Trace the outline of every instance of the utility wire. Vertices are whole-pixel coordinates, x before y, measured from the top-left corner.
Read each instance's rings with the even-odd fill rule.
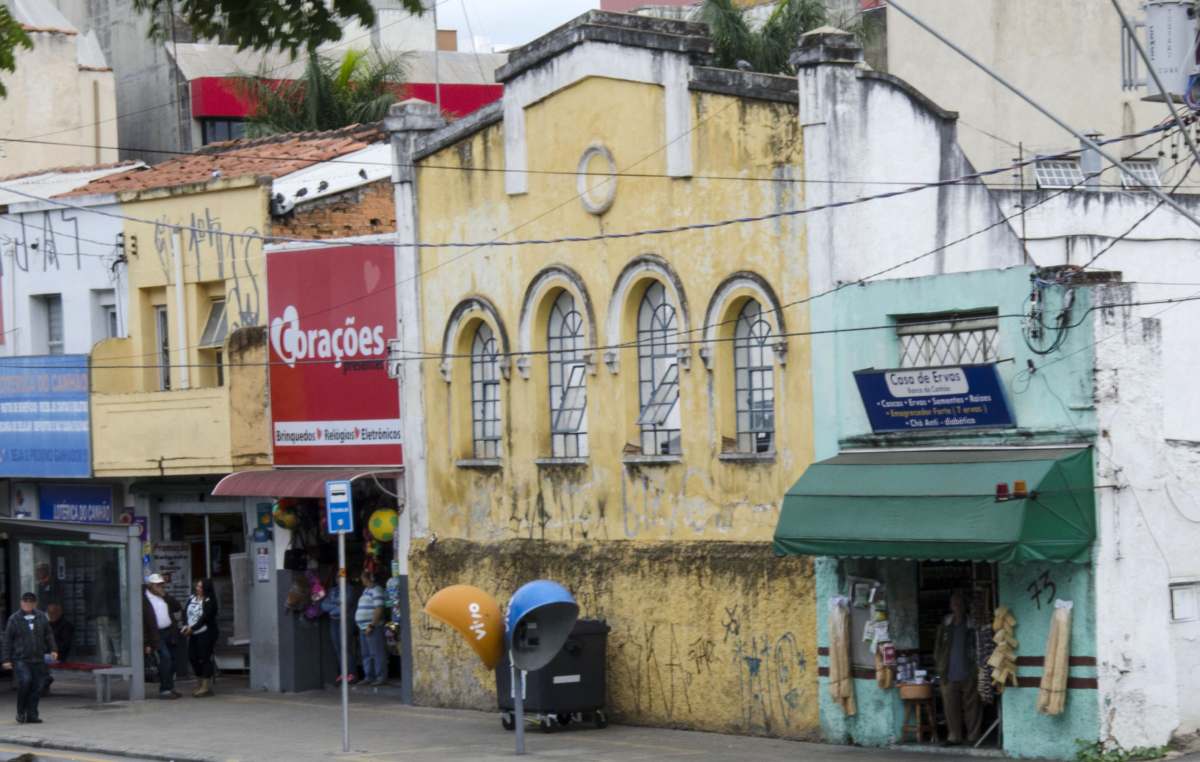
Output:
[[[1100,144],[1078,131],[1025,93],[995,71],[922,20],[898,2],[889,0],[889,6],[894,8],[958,53],[1074,136],[1082,143],[1119,168],[1130,176],[1136,176],[1126,164],[1101,148]],[[1200,227],[1200,220],[1189,211],[1158,188],[1149,185],[1148,190],[1195,224]]]
[[[331,365],[368,362],[381,363],[391,359],[402,359],[406,361],[436,361],[471,358],[473,354],[408,353],[408,358],[383,358],[348,356],[314,360],[298,360],[293,362],[273,361],[254,363],[221,363],[117,365],[91,365],[88,370],[127,369],[143,369],[165,367],[248,367],[314,365]],[[895,330],[896,323],[880,325],[784,332],[770,335],[773,337],[806,337],[883,330]],[[1188,297],[1096,305],[1085,311],[1084,315],[1094,311],[1113,308],[1170,304],[1172,308],[1182,302],[1200,301],[1200,292]],[[489,357],[510,357],[561,354],[562,350],[539,350],[496,352]],[[737,337],[718,337],[713,339],[676,340],[675,345],[689,345],[746,341]],[[639,346],[639,341],[586,348],[588,352],[607,350],[633,349]],[[18,358],[1,358],[0,368],[27,368],[32,369],[59,368],[63,366],[42,366],[4,362]],[[936,320],[905,323],[906,326],[935,325],[944,323],[946,319],[942,317]],[[1023,319],[1027,317],[1023,312],[994,316],[995,319]],[[1039,370],[1072,355],[1068,355],[1036,368]]]

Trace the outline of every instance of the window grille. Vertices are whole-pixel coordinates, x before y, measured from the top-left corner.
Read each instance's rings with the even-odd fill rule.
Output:
[[[585,337],[583,319],[570,292],[563,290],[557,298],[551,310],[547,332],[552,453],[553,457],[582,457],[588,455],[586,403]]]
[[[998,361],[998,320],[994,317],[933,322],[925,321],[910,325],[901,324],[896,328],[900,344],[900,367],[907,368],[944,366],[948,365],[992,363]]]
[[[772,325],[764,318],[760,305],[751,299],[743,308],[736,322],[733,346],[734,361],[738,451],[745,453],[765,453],[774,451],[774,395],[773,356],[770,344],[773,334]]]
[[[62,300],[59,294],[43,296],[47,308],[48,348],[48,355],[62,355],[64,350]]]
[[[1035,176],[1039,188],[1056,189],[1072,188],[1083,184],[1085,179],[1079,159],[1054,159],[1050,160],[1038,161],[1035,165]]]
[[[648,287],[639,306],[637,344],[638,349],[639,401],[642,407],[638,422],[641,429],[643,455],[680,454],[680,417],[678,406],[677,338],[678,334],[676,309],[668,302],[665,287],[659,282]]]
[[[1157,160],[1139,160],[1127,159],[1123,162],[1132,171],[1128,173],[1122,171],[1122,183],[1124,188],[1139,188],[1160,187],[1162,183],[1159,173]]]
[[[208,318],[200,340],[199,348],[205,349],[221,347],[228,333],[228,328],[225,299],[212,301]]]
[[[171,390],[170,352],[168,311],[166,306],[157,306],[155,310],[157,337],[157,341],[159,349],[159,372],[160,390]]]
[[[481,459],[493,459],[501,457],[500,440],[501,429],[499,368],[498,363],[498,345],[493,332],[489,325],[482,323],[476,331],[471,352],[471,391],[474,457]]]

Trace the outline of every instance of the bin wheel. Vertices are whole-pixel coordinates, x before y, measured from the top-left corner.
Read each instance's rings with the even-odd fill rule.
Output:
[[[515,730],[515,716],[511,713],[505,712],[500,715],[501,722],[504,729],[510,731]]]
[[[608,723],[607,718],[603,710],[597,710],[594,714],[594,721],[597,728],[600,729],[607,727]]]
[[[556,719],[559,725],[566,726],[572,721],[572,716],[568,713],[560,713],[556,715]]]
[[[554,718],[548,715],[541,718],[540,725],[542,732],[547,733],[553,732]]]

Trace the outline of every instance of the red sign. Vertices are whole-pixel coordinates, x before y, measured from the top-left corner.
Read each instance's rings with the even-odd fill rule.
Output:
[[[387,374],[387,341],[397,336],[393,247],[389,246],[331,246],[305,250],[271,252],[266,255],[270,352],[270,396],[273,428],[274,462],[276,466],[397,465],[402,463],[400,415],[398,383]]]

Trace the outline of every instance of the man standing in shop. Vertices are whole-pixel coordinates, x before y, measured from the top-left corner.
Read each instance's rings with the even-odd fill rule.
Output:
[[[975,636],[975,623],[967,616],[967,602],[964,593],[956,591],[950,599],[950,612],[939,625],[936,636],[935,655],[936,668],[940,681],[948,732],[948,743],[955,746],[962,743],[965,729],[966,740],[973,744],[981,738],[982,714],[974,652]]]

